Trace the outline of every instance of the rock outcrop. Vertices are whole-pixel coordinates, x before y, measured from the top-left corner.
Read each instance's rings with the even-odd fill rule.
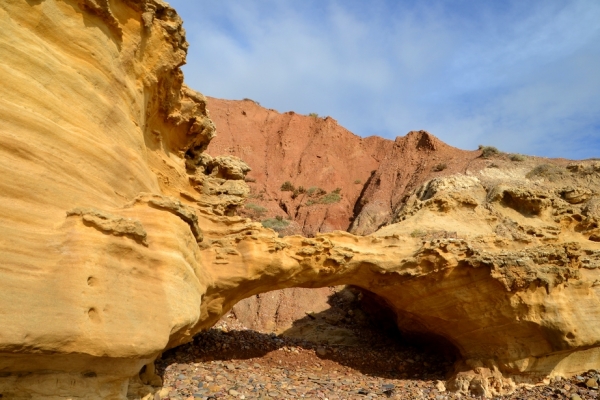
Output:
[[[369,290],[393,311],[398,326],[408,334],[437,338],[454,347],[460,357],[448,386],[454,390],[491,395],[508,392],[517,385],[598,368],[600,357],[599,335],[600,241],[598,190],[600,183],[600,166],[592,162],[484,169],[427,181],[381,221],[395,222],[366,237],[339,231],[309,237],[283,236],[235,213],[250,191],[244,180],[249,165],[234,157],[208,157],[204,152],[215,133],[204,96],[184,86],[181,70],[187,47],[181,21],[173,9],[160,0],[33,0],[25,2],[11,0],[0,3],[0,67],[4,75],[0,91],[0,266],[0,325],[0,393],[3,398],[112,398],[151,398],[160,382],[152,363],[162,351],[188,341],[198,332],[211,326],[239,300],[259,293],[287,287],[313,288],[349,284]],[[442,145],[423,133],[405,138],[407,144],[416,137],[425,149]]]
[[[5,398],[123,398],[141,388],[140,370],[146,383],[158,383],[147,376],[153,361],[173,336],[183,336],[189,326],[197,323],[206,274],[197,255],[201,236],[195,213],[179,200],[182,189],[190,190],[184,155],[203,151],[215,132],[207,113],[205,97],[185,87],[179,66],[185,62],[187,44],[178,14],[161,0],[95,1],[58,0],[8,1],[0,3],[0,68],[4,79],[0,89],[0,168],[3,177],[0,187],[0,274],[3,284],[0,297],[0,394]]]

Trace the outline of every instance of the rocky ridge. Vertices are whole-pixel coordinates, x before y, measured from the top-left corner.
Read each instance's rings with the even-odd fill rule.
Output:
[[[436,177],[476,171],[486,165],[478,161],[481,151],[465,151],[447,145],[426,131],[413,131],[392,141],[375,136],[364,138],[358,137],[341,126],[331,117],[306,116],[292,112],[280,113],[271,109],[266,109],[250,99],[240,101],[209,98],[208,107],[220,134],[208,145],[207,152],[215,155],[228,154],[244,159],[252,168],[247,179],[251,192],[245,208],[241,210],[245,216],[258,220],[279,216],[292,222],[290,226],[283,230],[285,234],[300,233],[306,236],[340,230],[362,235],[369,234],[391,221],[392,214],[402,206],[408,195],[425,182]],[[287,182],[291,185],[285,188],[281,186]],[[329,197],[323,196],[322,192],[330,193]],[[330,195],[337,190],[338,197]]]
[[[280,235],[256,222],[235,215],[250,191],[245,178],[250,166],[234,156],[209,156],[204,153],[215,132],[204,96],[184,86],[181,66],[188,46],[177,12],[160,0],[87,1],[45,0],[1,3],[0,64],[5,76],[0,91],[0,169],[4,178],[0,183],[0,276],[5,285],[0,294],[0,393],[3,398],[152,398],[161,388],[154,361],[166,350],[191,342],[195,335],[210,328],[240,300],[264,292],[291,287],[315,288],[350,284],[364,289],[391,311],[391,318],[404,333],[442,341],[455,350],[458,358],[444,386],[453,391],[491,396],[510,393],[522,384],[538,383],[595,369],[599,358],[597,314],[600,249],[597,195],[600,182],[600,165],[595,161],[541,164],[534,159],[515,166],[504,159],[480,162],[489,167],[426,181],[384,219],[394,222],[365,237],[337,231],[306,237]],[[436,142],[428,135],[421,134],[426,149]]]

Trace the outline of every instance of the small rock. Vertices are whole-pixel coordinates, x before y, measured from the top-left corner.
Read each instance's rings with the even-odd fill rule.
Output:
[[[441,393],[446,391],[446,388],[444,382],[440,381],[437,381],[435,386],[437,390]]]
[[[582,400],[582,398],[577,394],[573,394],[570,396],[570,400]]]
[[[221,389],[221,387],[217,385],[212,385],[208,387],[209,391],[213,392],[213,393],[215,392],[219,392]]]
[[[228,391],[229,395],[234,396],[238,396],[239,394],[239,392],[235,391],[237,390],[231,389]]]
[[[598,389],[598,381],[595,379],[597,378],[591,378],[586,381],[586,386],[589,388],[594,389]]]
[[[317,347],[316,352],[316,354],[320,356],[324,356],[327,355],[327,349],[323,347],[319,346],[321,347]]]

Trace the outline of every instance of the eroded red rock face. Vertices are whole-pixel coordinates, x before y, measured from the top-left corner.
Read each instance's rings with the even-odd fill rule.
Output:
[[[427,181],[435,177],[478,170],[484,166],[480,159],[476,160],[480,155],[481,151],[464,151],[448,145],[426,131],[411,131],[405,136],[397,137],[381,156],[379,166],[365,185],[362,195],[355,209],[356,213],[349,231],[355,234],[364,235],[372,233],[382,226],[390,223],[394,213],[407,199],[411,192]],[[363,140],[368,142],[371,137]]]
[[[335,230],[348,230],[360,234],[369,234],[390,220],[393,211],[401,204],[407,193],[427,180],[436,176],[465,171],[480,152],[460,150],[447,145],[425,131],[415,131],[394,141],[375,136],[361,138],[339,125],[335,119],[300,115],[293,112],[282,113],[264,108],[250,100],[235,101],[208,98],[208,107],[219,134],[210,144],[207,152],[212,155],[227,154],[238,156],[248,163],[253,170],[247,175],[252,191],[246,210],[247,215],[259,220],[279,216],[291,222],[284,233],[301,233],[310,237],[318,232],[329,232]],[[297,191],[282,191],[281,187],[287,180]],[[328,193],[319,195],[318,187]],[[337,188],[339,196],[332,194]]]

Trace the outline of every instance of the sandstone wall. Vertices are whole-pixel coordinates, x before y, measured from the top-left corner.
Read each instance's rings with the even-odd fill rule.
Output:
[[[3,178],[0,184],[0,275],[4,286],[0,293],[0,377],[0,392],[6,397],[82,396],[88,398],[126,396],[129,380],[164,349],[170,337],[198,320],[203,275],[196,242],[188,225],[177,213],[138,198],[141,192],[168,194],[164,187],[176,180],[187,183],[182,156],[190,148],[205,145],[215,132],[204,108],[204,98],[182,86],[183,76],[178,68],[185,60],[187,46],[178,15],[162,1],[17,1],[10,0],[0,3],[0,67],[3,79],[0,88],[0,167]]]

